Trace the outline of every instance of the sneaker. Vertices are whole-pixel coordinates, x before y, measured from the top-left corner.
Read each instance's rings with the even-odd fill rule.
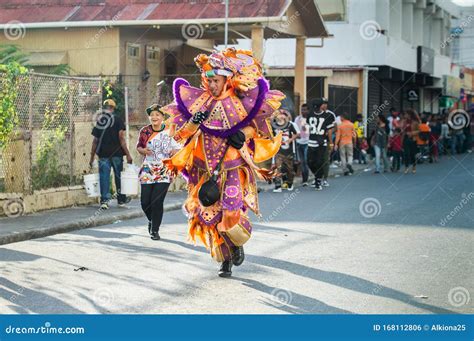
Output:
[[[302,185],[302,187],[307,187],[308,185],[308,183],[307,182],[303,182]]]
[[[316,181],[315,179],[311,185],[311,187],[315,188],[316,186]]]
[[[284,189],[287,189],[288,187],[288,185],[285,181],[282,185],[283,190]]]
[[[151,237],[152,240],[159,240],[161,239],[158,231],[154,232],[152,232]]]
[[[354,169],[353,169],[352,165],[348,164],[347,167],[350,173],[353,174],[354,173]]]
[[[281,193],[282,192],[282,188],[280,187],[278,188],[273,189],[273,192],[276,193]]]
[[[327,180],[323,180],[322,182],[322,186],[325,187],[329,187],[330,186],[328,181]]]
[[[131,197],[126,197],[124,201],[119,201],[118,204],[119,207],[125,207],[126,204],[130,203],[131,199]]]
[[[345,176],[347,176],[351,173],[349,171],[345,171],[343,174]]]
[[[220,268],[218,272],[218,276],[226,278],[231,277],[232,273],[231,268],[232,270],[232,262],[229,260],[227,260],[222,263]]]
[[[294,189],[294,188],[293,184],[289,185],[288,184],[287,190],[289,191],[293,191]]]
[[[320,191],[323,189],[321,183],[321,181],[316,181],[315,188],[315,190]]]
[[[100,208],[100,210],[108,210],[109,208],[109,206],[107,202],[103,202],[105,203],[101,203]]]

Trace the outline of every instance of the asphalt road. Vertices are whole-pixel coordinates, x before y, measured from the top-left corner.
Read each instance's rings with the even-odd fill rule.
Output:
[[[299,187],[290,193],[261,193],[262,220],[253,217],[255,234],[245,248],[247,259],[241,267],[235,268],[232,279],[217,278],[218,264],[213,262],[204,247],[186,243],[186,221],[181,211],[167,212],[161,229],[162,241],[152,241],[147,235],[144,219],[136,219],[90,229],[7,245],[0,248],[0,313],[244,313],[352,313],[363,314],[474,313],[473,233],[474,221],[474,154],[463,154],[454,159],[445,158],[438,164],[420,166],[416,175],[359,173],[353,176],[333,179],[329,188],[321,192]]]

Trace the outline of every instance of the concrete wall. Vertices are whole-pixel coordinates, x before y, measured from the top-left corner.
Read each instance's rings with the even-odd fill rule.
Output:
[[[67,51],[68,64],[71,66],[73,75],[82,74],[80,75],[117,74],[119,70],[118,60],[119,34],[118,28],[69,28],[66,30],[62,28],[54,29],[28,29],[24,37],[13,42],[19,46],[26,52],[53,51],[58,52]],[[6,36],[2,34],[0,37],[0,43],[11,44],[12,41],[7,40]]]

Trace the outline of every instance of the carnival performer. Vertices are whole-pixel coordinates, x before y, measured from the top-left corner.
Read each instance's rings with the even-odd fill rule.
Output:
[[[201,72],[201,88],[192,87],[185,79],[176,79],[173,85],[174,101],[170,105],[163,107],[162,111],[171,117],[166,121],[176,141],[185,145],[173,158],[163,161],[172,173],[181,172],[188,182],[188,197],[183,206],[188,218],[190,239],[195,242],[198,238],[210,251],[213,259],[222,264],[218,273],[219,277],[229,277],[232,273],[232,265],[239,266],[244,260],[244,252],[243,245],[249,240],[252,230],[248,215],[250,210],[260,216],[257,193],[256,176],[269,181],[276,175],[274,170],[261,169],[257,164],[273,157],[280,147],[282,135],[274,136],[271,125],[271,117],[279,107],[284,96],[280,91],[269,90],[269,85],[263,76],[260,64],[252,55],[251,51],[229,48],[222,51],[217,51],[208,56],[201,53],[194,59]]]

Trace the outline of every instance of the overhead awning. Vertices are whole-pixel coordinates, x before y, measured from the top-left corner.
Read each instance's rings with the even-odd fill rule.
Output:
[[[68,59],[67,52],[32,52],[27,56],[28,60],[25,64],[33,66],[55,66],[68,63]]]

